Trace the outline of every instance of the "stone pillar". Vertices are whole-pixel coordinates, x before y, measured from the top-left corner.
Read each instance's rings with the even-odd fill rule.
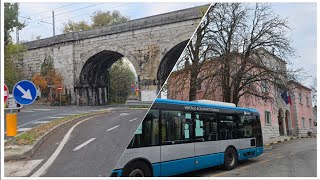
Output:
[[[283,134],[286,135],[287,135],[287,134],[286,127],[287,129],[285,121],[285,117],[281,117],[281,119],[283,126]]]

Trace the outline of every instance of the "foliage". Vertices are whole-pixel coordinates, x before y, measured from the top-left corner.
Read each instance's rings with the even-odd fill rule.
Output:
[[[14,44],[10,43],[6,45],[5,44],[4,53],[4,78],[5,76],[4,80],[9,89],[12,89],[15,84],[16,83],[22,79],[22,76],[21,71],[18,65],[19,63],[23,58],[23,54],[26,50],[25,46],[18,44]]]
[[[50,70],[53,70],[54,68],[53,60],[51,56],[46,56],[42,64],[41,65],[41,76],[46,76]]]
[[[63,28],[63,32],[66,33],[83,31],[92,29],[97,27],[111,25],[127,22],[129,19],[128,17],[121,15],[122,14],[118,11],[98,11],[94,13],[92,17],[92,22],[91,24],[84,21],[76,22],[69,20],[68,23],[64,23]]]
[[[67,22],[69,23],[65,23],[63,29],[63,31],[64,33],[75,32],[83,31],[92,29],[92,28],[87,22],[83,21],[78,22],[74,22],[70,20]]]
[[[33,75],[32,80],[37,87],[40,87],[42,95],[42,97],[46,97],[54,100],[59,93],[58,87],[62,87],[63,83],[63,78],[61,74],[54,69],[54,67],[52,59],[50,56],[46,56],[43,63],[41,65],[41,72]],[[50,86],[50,87],[47,86],[51,85]]]
[[[109,71],[110,77],[110,91],[111,103],[125,103],[125,102],[131,91],[131,83],[135,82],[135,77],[133,73],[128,65],[124,60],[120,59],[112,65]]]
[[[122,14],[118,11],[111,11],[113,12],[107,11],[99,11],[95,12],[92,18],[92,23],[93,21],[92,27],[99,27],[101,26],[112,25],[126,22],[130,19],[128,17],[121,15]]]
[[[32,80],[32,82],[37,86],[35,87],[40,87],[40,89],[46,89],[47,87],[47,83],[46,79],[42,76],[41,77],[40,73],[38,73],[34,74],[34,75],[31,80]]]
[[[12,32],[14,27],[17,27],[20,31],[24,26],[25,28],[25,24],[21,22],[18,21],[19,7],[18,3],[4,3],[4,44],[7,45],[12,41],[10,33]]]

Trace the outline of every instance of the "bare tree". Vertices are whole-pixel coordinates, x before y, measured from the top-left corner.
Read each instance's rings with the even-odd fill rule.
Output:
[[[288,70],[286,67],[288,57],[294,56],[294,49],[292,48],[290,39],[288,35],[290,28],[286,19],[280,17],[273,12],[270,5],[257,3],[255,4],[229,3],[217,3],[211,8],[206,16],[206,19],[197,30],[193,41],[188,45],[185,60],[191,59],[189,68],[185,68],[190,74],[190,83],[189,100],[194,100],[196,96],[196,88],[204,81],[212,85],[206,93],[219,87],[221,90],[223,101],[238,104],[241,97],[248,95],[265,99],[272,99],[271,92],[265,92],[271,89],[288,90],[287,83],[288,80],[295,80],[295,74],[302,70]],[[211,71],[206,73],[201,73],[201,71]],[[262,91],[263,87],[266,91]]]
[[[313,78],[313,82],[312,83],[311,88],[312,92],[311,90],[311,96],[313,104],[315,107],[317,104],[317,78]]]

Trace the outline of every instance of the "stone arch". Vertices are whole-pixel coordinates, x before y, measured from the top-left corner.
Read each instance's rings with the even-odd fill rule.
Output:
[[[160,59],[160,62],[156,72],[157,81],[158,89],[159,90],[170,73],[180,56],[190,39],[190,34],[194,33],[190,31],[190,32],[185,33],[181,34],[175,38],[163,47],[160,53],[157,58]]]
[[[141,70],[138,61],[134,55],[128,50],[120,46],[100,46],[96,48],[95,48],[81,54],[80,58],[80,62],[83,63],[82,67],[88,59],[98,53],[104,51],[112,51],[117,52],[123,55],[123,57],[129,58],[127,59],[132,63],[134,67],[137,72],[138,75]]]
[[[137,74],[140,70],[134,57],[131,53],[123,48],[116,46],[112,48],[107,48],[103,46],[96,49],[88,51],[86,54],[82,54],[81,61],[83,64],[75,85],[76,96],[77,104],[82,105],[103,105],[108,104],[110,98],[109,93],[110,82],[109,79],[109,75],[106,70],[111,67],[113,63],[119,60],[120,58],[125,57],[131,62],[135,69]]]

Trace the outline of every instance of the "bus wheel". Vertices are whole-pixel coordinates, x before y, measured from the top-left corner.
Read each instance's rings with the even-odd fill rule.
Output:
[[[124,169],[122,176],[127,177],[150,177],[151,175],[151,171],[148,165],[145,163],[141,161],[136,161],[132,163],[131,163],[126,167]]]
[[[228,147],[230,148],[227,148],[224,154],[224,168],[227,170],[231,170],[235,168],[237,164],[238,159],[236,150],[234,148]]]

